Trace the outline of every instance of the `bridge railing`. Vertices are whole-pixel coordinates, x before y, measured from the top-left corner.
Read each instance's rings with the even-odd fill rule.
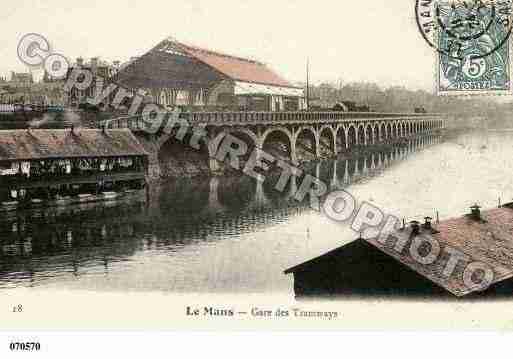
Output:
[[[212,124],[219,125],[233,123],[279,123],[288,122],[292,123],[303,122],[308,123],[332,121],[351,121],[355,120],[378,121],[395,119],[400,119],[417,120],[431,118],[439,118],[440,114],[418,113],[400,113],[354,112],[306,112],[301,112],[182,112],[179,116],[193,124]],[[99,127],[140,129],[144,128],[145,124],[141,115],[127,116],[107,120],[99,122]]]
[[[136,115],[132,116],[126,116],[105,120],[99,122],[98,125],[99,129],[104,127],[110,129],[124,129],[126,128],[134,130],[141,129],[145,128],[145,123],[141,115]]]
[[[379,120],[389,118],[408,118],[412,119],[419,118],[425,118],[436,114],[416,114],[418,113],[405,114],[364,112],[360,113],[356,112],[306,112],[302,111],[300,112],[202,112],[182,113],[181,116],[192,122],[199,123],[237,122],[283,122],[291,121],[317,122],[329,120],[352,120],[356,119]]]

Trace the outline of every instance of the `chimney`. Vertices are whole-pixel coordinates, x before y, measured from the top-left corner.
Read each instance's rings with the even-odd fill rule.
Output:
[[[420,222],[414,220],[410,222],[411,232],[411,236],[417,236],[420,232]]]
[[[425,219],[425,223],[423,224],[423,228],[427,230],[431,230],[432,228],[432,218],[428,216],[423,219]]]
[[[98,57],[92,57],[90,61],[91,70],[94,76],[96,76],[98,71],[99,59]]]
[[[80,67],[82,67],[84,63],[84,59],[82,57],[78,57],[76,60],[77,65]]]
[[[476,204],[474,204],[474,205],[470,207],[471,211],[470,215],[472,219],[477,220],[481,220],[480,206]]]

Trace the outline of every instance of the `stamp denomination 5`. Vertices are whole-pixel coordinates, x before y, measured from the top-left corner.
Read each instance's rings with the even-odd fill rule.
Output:
[[[438,94],[507,94],[511,92],[510,44],[508,40],[511,34],[513,23],[511,19],[511,0],[491,1],[475,0],[471,1],[417,0],[416,5],[416,17],[419,30],[426,42],[436,50],[437,59],[436,78]]]

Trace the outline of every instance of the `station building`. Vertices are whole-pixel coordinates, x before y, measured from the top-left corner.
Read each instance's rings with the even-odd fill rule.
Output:
[[[92,83],[88,88],[83,90],[75,87],[65,91],[65,102],[67,106],[73,107],[77,107],[81,104],[84,104],[88,98],[92,98],[96,97],[98,89],[102,89],[106,86],[105,82],[115,74],[116,69],[115,65],[109,63],[97,57],[92,58],[87,62],[83,57],[77,58],[75,63],[71,64],[66,79],[67,80],[71,73],[77,68],[90,71],[93,77]],[[45,82],[52,82],[51,77]],[[65,85],[63,81],[61,85]],[[59,79],[58,82],[62,82]]]
[[[149,98],[147,100],[168,107],[178,106],[195,111],[223,110],[236,111],[300,111],[306,109],[305,91],[302,87],[294,86],[262,62],[229,55],[181,43],[171,38],[167,38],[141,57],[133,58],[127,63],[121,65],[113,80],[120,85],[133,91],[143,90]]]

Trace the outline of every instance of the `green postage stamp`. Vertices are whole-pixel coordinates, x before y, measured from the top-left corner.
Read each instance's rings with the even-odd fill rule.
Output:
[[[436,81],[437,93],[441,95],[506,94],[512,94],[511,73],[511,0],[501,1],[441,1],[419,0],[417,4],[417,22],[424,37],[437,52],[436,73]]]

